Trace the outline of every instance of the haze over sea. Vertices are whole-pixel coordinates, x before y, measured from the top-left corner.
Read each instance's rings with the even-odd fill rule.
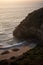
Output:
[[[41,2],[28,2],[28,4],[13,4],[15,3],[11,4],[13,3],[7,4],[2,4],[4,5],[0,4],[0,45],[5,45],[6,46],[8,44],[13,44],[17,42],[14,40],[13,39],[13,35],[12,34],[15,27],[25,18],[28,14],[29,13],[33,11],[42,7],[43,7],[43,2],[39,1]]]

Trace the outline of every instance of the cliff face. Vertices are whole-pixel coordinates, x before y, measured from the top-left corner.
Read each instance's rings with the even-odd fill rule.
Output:
[[[43,46],[41,45],[36,45],[38,46],[34,48],[29,51],[28,51],[22,55],[18,57],[16,57],[14,56],[9,59],[7,59],[0,61],[0,65],[43,65]]]
[[[19,39],[23,39],[32,38],[36,38],[43,41],[43,8],[39,8],[41,9],[36,10],[33,12],[29,14],[28,15],[16,28],[13,32],[13,36],[14,36]]]

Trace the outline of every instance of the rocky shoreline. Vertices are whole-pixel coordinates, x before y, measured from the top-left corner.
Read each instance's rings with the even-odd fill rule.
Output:
[[[32,38],[37,39],[41,41],[43,41],[43,7],[39,9],[32,12],[33,13],[28,14],[28,16],[22,21],[21,22],[16,28],[13,32],[13,36],[17,38],[18,39],[25,39]]]

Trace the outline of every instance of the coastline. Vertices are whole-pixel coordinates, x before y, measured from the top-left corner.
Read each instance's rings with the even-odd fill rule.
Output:
[[[21,46],[17,48],[18,47],[14,48],[13,49],[19,49],[18,51],[14,51],[13,52],[11,47],[9,50],[5,50],[10,52],[7,54],[1,55],[3,52],[6,52],[4,51],[3,51],[0,53],[0,60],[8,59],[12,57],[13,56],[17,57],[22,55],[24,53],[30,50],[31,49],[32,49],[37,45],[33,44],[28,45],[27,46],[25,45]]]

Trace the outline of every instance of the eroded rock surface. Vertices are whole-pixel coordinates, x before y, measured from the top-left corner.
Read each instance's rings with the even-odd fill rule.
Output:
[[[29,14],[28,15],[16,28],[13,32],[13,36],[14,36],[19,39],[23,39],[32,38],[36,38],[43,41],[43,8],[39,8],[41,9],[36,10]]]

